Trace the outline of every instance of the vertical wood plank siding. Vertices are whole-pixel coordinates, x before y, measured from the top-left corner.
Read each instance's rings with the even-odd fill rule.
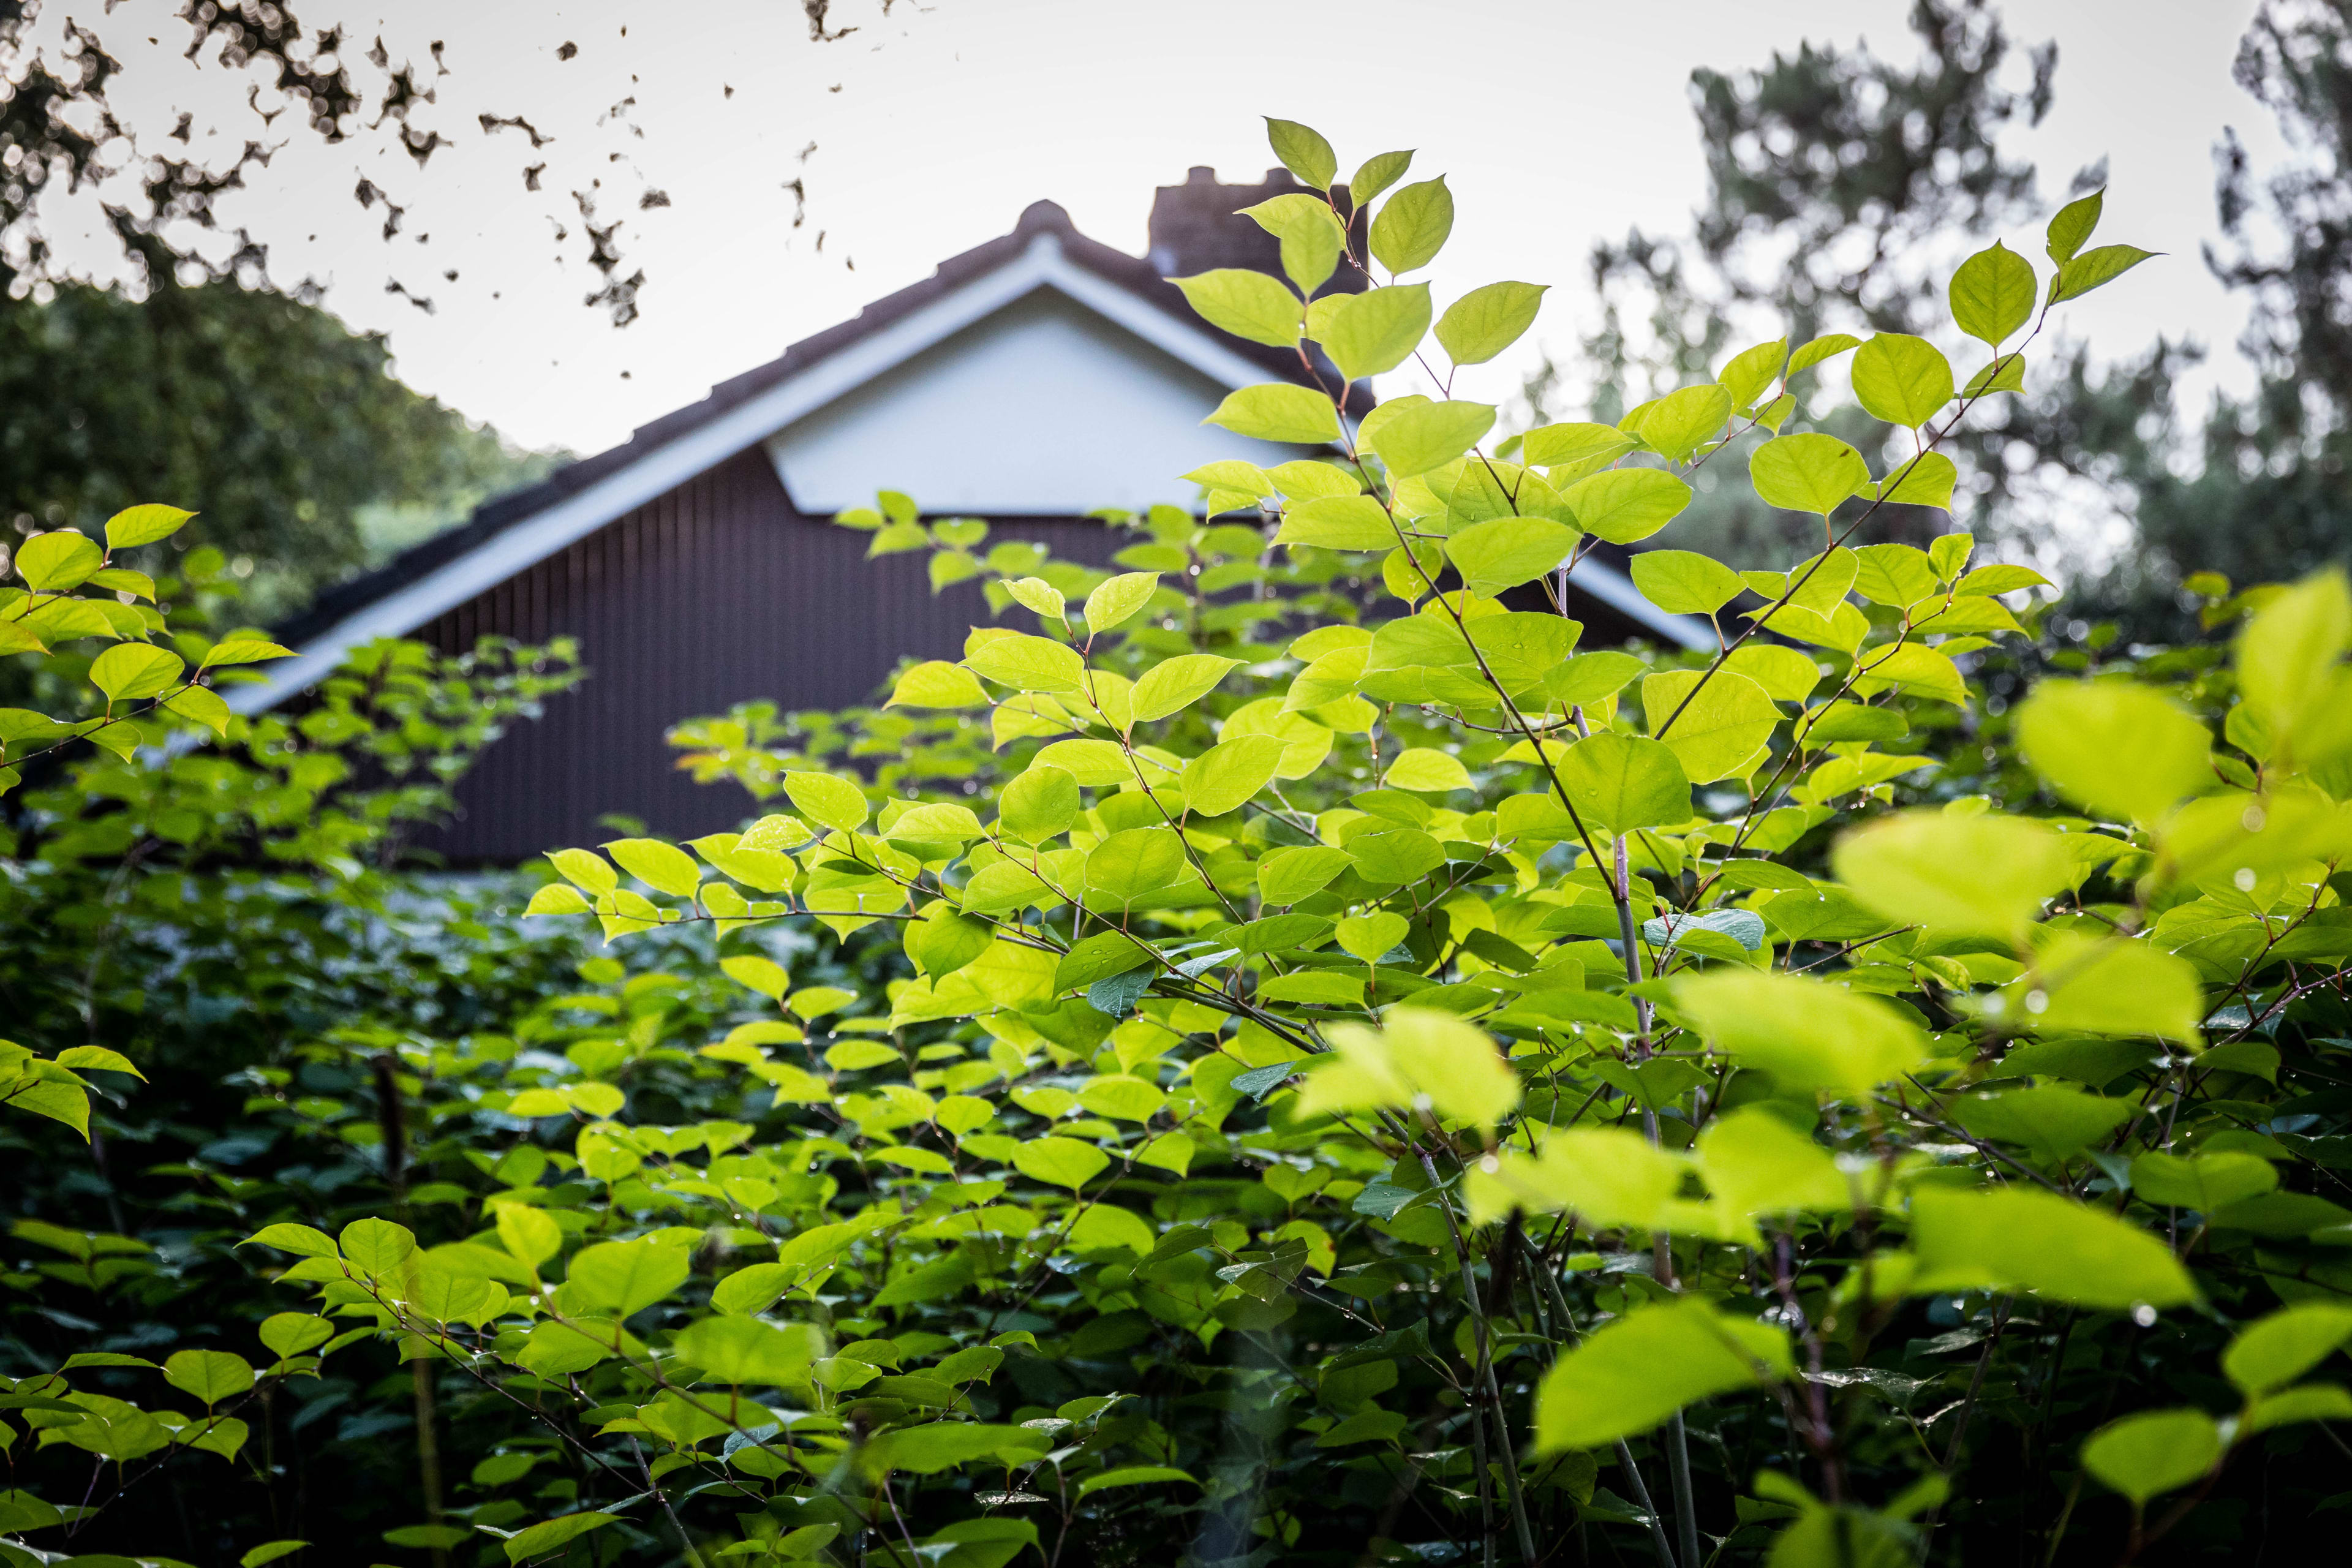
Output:
[[[590,844],[612,836],[596,820],[610,812],[635,816],[663,835],[691,836],[735,826],[752,807],[734,784],[698,785],[676,769],[663,733],[675,721],[764,698],[787,710],[840,708],[870,700],[900,656],[958,658],[968,628],[989,619],[977,581],[930,594],[923,552],[866,561],[867,536],[796,513],[766,457],[755,448],[725,462],[419,628],[415,636],[449,653],[465,651],[488,634],[535,643],[567,635],[578,639],[588,679],[549,702],[541,721],[514,725],[457,786],[458,818],[422,843],[457,865],[512,864],[552,847]],[[996,521],[989,540],[1035,539],[1061,556],[1104,564],[1114,544],[1102,526],[1074,519]]]

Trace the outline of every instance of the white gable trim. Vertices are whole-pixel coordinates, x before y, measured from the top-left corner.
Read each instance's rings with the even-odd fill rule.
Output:
[[[350,649],[378,637],[405,635],[671,489],[1041,287],[1051,287],[1231,389],[1265,381],[1263,368],[1120,287],[1070,261],[1053,234],[1040,234],[1011,261],[898,321],[497,535],[418,580],[362,606],[307,643],[296,657],[269,665],[268,681],[236,688],[226,697],[232,710],[249,715],[266,710],[328,676]]]
[[[248,716],[263,712],[330,675],[352,648],[379,637],[404,636],[744,450],[1043,286],[1055,289],[1230,389],[1264,382],[1263,367],[1068,258],[1055,237],[1041,233],[1011,261],[929,303],[499,533],[419,579],[357,609],[287,658],[267,666],[268,679],[225,693],[231,710]],[[1685,647],[1711,647],[1713,639],[1703,624],[1657,611],[1622,574],[1590,560],[1580,570],[1584,589]]]

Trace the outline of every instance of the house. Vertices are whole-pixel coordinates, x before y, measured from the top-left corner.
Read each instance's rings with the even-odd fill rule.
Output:
[[[1198,167],[1185,184],[1159,190],[1140,258],[1084,237],[1052,202],[1032,205],[1011,233],[952,258],[933,273],[597,455],[481,508],[471,520],[326,595],[280,636],[299,652],[232,699],[247,714],[298,697],[355,646],[382,636],[409,636],[457,653],[485,635],[577,638],[591,678],[493,745],[457,789],[461,816],[432,845],[454,864],[514,863],[552,847],[596,841],[603,815],[623,813],[674,835],[730,826],[746,805],[733,791],[698,786],[676,770],[663,733],[675,721],[762,698],[791,710],[868,702],[901,655],[958,658],[969,627],[991,618],[976,582],[931,594],[919,554],[865,560],[866,538],[828,520],[888,487],[940,513],[986,518],[992,541],[1034,540],[1064,557],[1103,564],[1118,544],[1087,512],[1192,499],[1180,475],[1214,458],[1244,456],[1268,466],[1304,453],[1242,440],[1201,422],[1230,388],[1307,374],[1296,355],[1228,336],[1201,321],[1165,279],[1228,265],[1277,269],[1276,242],[1235,211],[1297,185],[1279,169],[1257,185],[1226,185]],[[1579,567],[1589,641],[1688,637],[1688,627],[1651,607],[1606,560]]]

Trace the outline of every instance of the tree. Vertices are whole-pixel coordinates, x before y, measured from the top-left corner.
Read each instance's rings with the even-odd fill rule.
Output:
[[[2037,207],[2034,168],[2003,155],[2000,134],[2014,121],[2038,124],[2052,101],[2057,54],[2051,44],[2030,52],[2028,84],[2008,86],[2013,47],[1995,12],[1979,0],[1916,0],[1908,20],[1923,52],[1917,66],[1900,68],[1868,53],[1808,43],[1741,79],[1704,68],[1693,72],[1690,92],[1708,168],[1708,193],[1689,245],[1702,274],[1691,276],[1682,245],[1634,231],[1622,243],[1596,246],[1591,271],[1610,306],[1601,346],[1622,342],[1621,310],[1647,306],[1654,342],[1628,366],[1681,377],[1699,373],[1728,346],[1733,319],[1760,309],[1800,340],[1850,328],[1916,333],[1939,325],[1945,313],[1927,258],[2032,216]],[[1604,384],[1602,396],[1629,397],[1623,385]]]
[[[1958,258],[1958,244],[2012,227],[2042,209],[2035,168],[2002,152],[2003,128],[2041,121],[2057,89],[2054,45],[2019,52],[1986,0],[1916,0],[1908,19],[1921,53],[1912,66],[1813,43],[1742,77],[1696,70],[1691,94],[1710,174],[1707,195],[1687,243],[1638,233],[1595,247],[1591,271],[1604,304],[1602,326],[1584,345],[1582,372],[1604,413],[1722,363],[1747,312],[1761,310],[1800,337],[1826,331],[1948,333],[1934,277]],[[2056,374],[2033,377],[2032,395],[2005,401],[1951,443],[1970,527],[2057,574],[2093,525],[2084,515],[2086,496],[2127,517],[2140,488],[2166,474],[2174,420],[2171,385],[2196,353],[2167,341],[2116,364],[2095,366],[2083,345],[2058,341],[2042,351]],[[1744,557],[1800,538],[1802,521],[1734,495],[1706,494],[1694,522],[1710,542]],[[1866,450],[1879,450],[1901,433],[1852,407],[1837,433]],[[1529,408],[1541,417],[1562,377],[1548,363],[1528,385]],[[2075,174],[2069,195],[2079,198],[2104,184],[2103,165]],[[1899,538],[1936,526],[1927,513],[1896,514]]]
[[[2242,42],[2233,74],[2242,88],[2274,114],[2298,161],[2258,182],[2246,150],[2233,131],[2218,151],[2217,204],[2231,251],[2206,258],[2219,277],[2251,298],[2252,319],[2238,346],[2258,369],[2258,383],[2248,398],[2218,400],[2197,434],[2197,464],[2141,463],[2134,473],[2141,550],[2119,563],[2105,595],[2144,616],[2168,608],[2184,579],[2203,569],[2252,582],[2281,578],[2352,557],[2352,205],[2346,184],[2352,146],[2352,8],[2337,0],[2273,0],[2260,10]]]
[[[140,89],[93,29],[20,4],[0,16],[0,48],[17,84],[0,109],[0,511],[18,538],[63,525],[89,531],[138,499],[161,493],[198,499],[208,516],[205,537],[257,578],[252,608],[278,615],[368,559],[360,519],[369,508],[414,507],[444,516],[544,467],[394,380],[383,341],[350,333],[303,289],[284,296],[267,274],[267,246],[243,232],[219,233],[219,203],[288,134],[345,141],[372,118],[380,135],[398,135],[407,104],[431,90],[410,66],[341,60],[340,30],[310,31],[289,5],[188,6],[189,58],[212,51],[214,69],[251,76],[256,92],[246,122],[178,126],[176,136],[142,138],[132,114]],[[93,285],[61,264],[46,234],[49,204],[85,190],[99,192],[106,222],[122,250],[121,275]]]
[[[384,343],[349,332],[320,307],[323,290],[271,265],[271,237],[237,222],[238,188],[287,149],[348,151],[348,174],[323,176],[336,201],[353,201],[408,259],[427,255],[435,174],[457,157],[511,169],[511,207],[544,216],[551,246],[592,269],[584,303],[618,326],[634,318],[645,271],[629,258],[640,226],[660,221],[670,198],[643,179],[644,132],[618,105],[595,126],[532,122],[509,102],[461,122],[438,102],[452,68],[440,42],[417,41],[415,58],[328,19],[310,0],[208,0],[174,8],[182,58],[138,47],[162,35],[152,5],[81,16],[19,2],[0,6],[0,519],[20,537],[37,528],[93,527],[137,498],[166,493],[196,502],[207,515],[206,539],[254,573],[253,611],[274,616],[396,543],[459,515],[486,492],[537,478],[551,459],[507,452],[496,436],[394,382]],[[113,252],[68,254],[52,231],[93,206]],[[809,7],[811,47],[856,31],[826,22],[824,4]],[[482,80],[494,73],[459,48],[454,68]],[[184,93],[197,110],[166,113]]]
[[[2289,577],[2345,556],[2347,498],[2341,440],[2347,423],[2340,306],[2347,267],[2343,192],[2346,6],[2321,1],[2263,6],[2242,40],[2235,75],[2276,116],[2301,160],[2259,183],[2234,133],[2220,150],[2219,211],[2234,252],[2207,258],[2221,278],[2253,299],[2255,319],[2239,347],[2261,370],[2249,400],[2222,399],[2200,419],[2178,408],[2175,384],[2203,351],[2170,339],[2102,366],[2079,343],[2057,347],[2053,374],[1956,444],[1977,530],[2021,548],[2062,537],[2044,564],[2055,572],[2093,531],[2087,499],[2126,527],[2136,545],[2068,584],[2085,611],[2116,615],[2151,638],[2186,631],[2182,584],[2200,570],[2256,582]],[[1688,245],[1639,233],[1595,249],[1592,272],[1604,299],[1603,326],[1585,346],[1586,368],[1604,409],[1720,361],[1739,308],[1767,307],[1810,330],[1927,330],[1937,313],[1919,260],[1939,236],[1987,234],[2038,210],[2034,169],[2001,154],[2001,128],[2044,113],[2057,85],[2052,47],[2032,51],[2029,85],[2003,85],[2013,47],[1989,5],[1922,0],[1911,16],[1923,55],[1915,68],[1811,44],[1742,79],[1698,70],[1692,89],[1711,180]],[[1734,550],[1760,548],[1792,521],[1711,496],[1704,503],[1710,535]],[[1527,389],[1539,414],[1560,377],[1549,364]],[[2105,181],[2099,166],[2074,175],[2070,195],[2080,197]],[[1840,432],[1865,447],[1886,430],[1860,423]]]
[[[205,520],[202,536],[253,577],[248,612],[273,618],[370,560],[383,546],[368,526],[394,507],[422,513],[424,525],[455,519],[489,492],[536,478],[554,458],[514,452],[493,433],[398,382],[381,336],[353,334],[315,303],[225,279],[190,287],[169,281],[136,300],[120,290],[70,283],[50,290],[47,303],[21,300],[0,308],[0,507],[19,539],[39,530],[73,526],[94,535],[107,518],[147,495],[200,497]]]

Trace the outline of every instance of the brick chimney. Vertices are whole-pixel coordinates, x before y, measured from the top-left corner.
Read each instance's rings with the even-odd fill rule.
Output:
[[[1220,183],[1213,167],[1194,166],[1183,184],[1158,187],[1149,224],[1148,260],[1161,277],[1181,277],[1220,268],[1243,268],[1280,275],[1280,247],[1277,239],[1239,211],[1280,195],[1306,190],[1285,168],[1269,169],[1261,184],[1230,184]],[[1344,261],[1320,292],[1360,291],[1366,286],[1363,277]],[[1363,225],[1356,225],[1360,240]]]

